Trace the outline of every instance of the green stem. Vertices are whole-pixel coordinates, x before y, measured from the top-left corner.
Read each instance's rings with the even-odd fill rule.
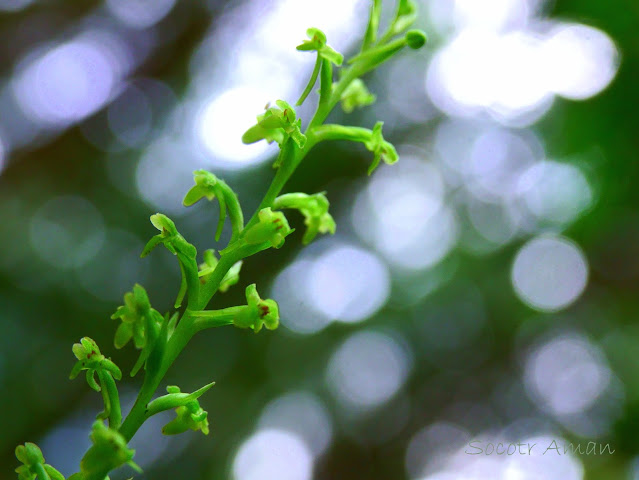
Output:
[[[233,323],[233,319],[240,313],[248,307],[246,306],[227,307],[226,309],[215,310],[193,311],[189,312],[195,319],[193,327],[196,332],[204,329],[234,324]]]
[[[44,468],[43,464],[39,463],[34,465],[34,469],[36,470],[37,480],[51,480],[50,477]]]
[[[337,125],[339,124],[326,124],[314,128],[313,135],[317,142],[329,140],[346,140],[356,142],[365,142],[370,140],[372,133],[370,129],[360,127]]]
[[[242,258],[237,252],[232,252],[228,254],[222,254],[215,268],[212,273],[210,273],[205,284],[201,286],[199,300],[192,305],[194,306],[189,305],[189,309],[195,311],[202,310],[206,307],[213,296],[217,291],[221,282],[226,274],[233,265]],[[181,321],[176,330],[179,329],[182,323]]]
[[[106,409],[109,401],[109,427],[115,429],[119,428],[122,420],[121,407],[117,387],[115,381],[109,372],[106,372],[102,370],[98,370],[98,375],[101,385]]]
[[[244,224],[243,213],[236,194],[224,181],[218,180],[218,185],[223,192],[226,203],[226,208],[228,208],[232,229],[231,243],[234,241],[244,228]]]
[[[187,286],[188,306],[191,307],[198,301],[200,288],[199,273],[196,260],[178,252],[177,256],[183,273],[183,277],[186,281]]]
[[[143,384],[133,407],[120,427],[118,432],[123,435],[128,443],[146,419],[146,411],[147,405],[151,400],[164,374],[158,372],[154,375],[145,374]]]
[[[319,74],[321,63],[321,58],[318,52],[316,59],[315,65],[309,81],[305,89],[299,99],[295,105],[298,106],[302,105],[304,101],[310,93],[312,89],[316,82],[317,78]]]
[[[246,226],[247,229],[258,222],[258,212],[264,208],[270,207],[294,171],[299,161],[296,160],[300,153],[307,151],[310,141],[308,138],[303,151],[300,151],[291,139],[286,142],[282,148],[278,159],[279,167],[271,184],[259,206],[249,221]]]
[[[321,68],[320,91],[319,105],[321,105],[329,102],[330,100],[333,82],[333,69],[332,64],[328,59],[323,58]]]

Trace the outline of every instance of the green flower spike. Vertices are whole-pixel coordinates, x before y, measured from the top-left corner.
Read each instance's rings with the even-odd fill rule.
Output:
[[[15,455],[18,460],[24,464],[15,469],[19,480],[50,480],[64,480],[64,476],[60,472],[50,465],[44,463],[45,460],[39,447],[33,443],[28,442],[23,445],[19,445],[15,450]]]
[[[275,141],[282,146],[290,137],[299,148],[303,148],[306,141],[306,137],[301,131],[301,119],[297,118],[295,110],[286,102],[282,100],[276,100],[277,107],[271,107],[267,109],[265,113],[257,117],[258,121],[257,124],[247,130],[242,137],[243,143],[250,144],[258,141],[264,139],[269,143]]]
[[[363,81],[360,79],[355,79],[347,87],[342,94],[340,98],[342,109],[347,113],[351,113],[356,108],[361,108],[373,104],[376,100],[376,96],[370,93]]]
[[[379,164],[381,160],[390,165],[398,161],[399,157],[395,148],[391,143],[385,141],[382,135],[382,130],[383,122],[377,122],[372,131],[370,139],[364,142],[364,144],[368,150],[374,153],[374,159],[368,170],[369,176]]]
[[[117,349],[123,348],[132,338],[136,349],[143,349],[139,358],[132,370],[131,376],[135,375],[146,361],[154,347],[164,320],[161,314],[151,307],[146,291],[141,285],[135,284],[132,291],[124,295],[124,305],[119,307],[111,317],[113,319],[120,319],[122,322],[116,330],[114,344]]]
[[[207,281],[208,277],[215,269],[218,263],[218,259],[215,255],[215,250],[209,249],[203,253],[204,263],[199,265],[199,272],[200,280],[203,284]],[[239,282],[239,276],[243,261],[240,260],[233,265],[225,275],[220,283],[218,290],[225,293],[230,287]]]
[[[100,421],[94,422],[90,438],[93,444],[83,457],[80,464],[82,480],[103,480],[107,473],[125,464],[127,464],[139,473],[143,472],[139,466],[132,461],[135,450],[128,448],[126,440],[118,431],[107,427]]]
[[[343,62],[343,55],[339,53],[326,44],[326,36],[321,30],[314,28],[308,28],[307,33],[309,40],[305,40],[302,44],[296,47],[298,51],[317,51],[317,56],[315,65],[309,81],[300,98],[296,103],[298,106],[302,104],[311,91],[317,80],[320,70],[324,70],[320,95],[320,102],[324,101],[326,96],[330,93],[330,89],[332,85],[332,63],[340,67]]]
[[[305,218],[305,223],[307,229],[302,240],[304,244],[310,243],[318,233],[329,233],[334,234],[336,227],[333,217],[328,213],[329,203],[324,193],[318,193],[313,195],[309,195],[301,193],[291,193],[280,196],[274,201],[273,208],[280,209],[290,208],[299,210]]]
[[[109,359],[102,355],[95,341],[88,337],[84,337],[77,343],[73,345],[72,350],[78,361],[74,366],[70,374],[71,379],[76,378],[81,371],[86,370],[86,378],[87,382],[91,388],[98,392],[102,392],[105,407],[103,412],[98,415],[99,420],[108,418],[111,426],[118,428],[122,418],[118,391],[114,380],[120,380],[122,376],[121,370]],[[97,373],[99,384],[94,380]]]
[[[197,251],[195,247],[186,241],[182,235],[178,232],[173,221],[163,214],[157,213],[150,217],[151,222],[161,233],[151,238],[144,248],[141,257],[148,255],[157,245],[162,244],[172,253],[177,256],[179,262],[182,275],[181,284],[174,307],[179,308],[185,295],[188,290],[189,296],[189,301],[197,301],[199,294],[199,289],[198,272],[196,260]]]
[[[166,435],[173,435],[182,433],[190,429],[196,431],[201,430],[203,434],[208,435],[209,432],[208,413],[202,409],[197,398],[210,388],[214,384],[212,383],[191,394],[181,393],[179,387],[175,386],[167,386],[168,395],[161,397],[150,404],[149,409],[157,406],[156,402],[163,402],[167,404],[179,404],[175,409],[177,416],[162,428],[162,433]],[[174,407],[162,408],[165,409]]]
[[[236,194],[223,180],[219,179],[213,174],[204,170],[198,170],[194,172],[195,185],[189,191],[184,198],[183,202],[184,206],[190,206],[205,198],[211,201],[217,198],[219,203],[220,210],[220,214],[215,236],[216,242],[220,238],[228,209],[232,227],[233,235],[231,241],[240,233],[243,228],[243,214]]]
[[[250,227],[244,234],[243,239],[247,245],[257,245],[267,243],[267,247],[279,248],[283,245],[285,237],[292,232],[284,214],[280,212],[273,212],[271,208],[267,207],[259,211],[258,216],[258,223]]]
[[[273,330],[277,328],[279,324],[279,311],[277,303],[271,299],[262,300],[257,291],[255,283],[246,287],[247,306],[242,308],[233,319],[233,324],[238,327],[243,328],[252,328],[255,333],[259,332],[263,326],[269,330]]]

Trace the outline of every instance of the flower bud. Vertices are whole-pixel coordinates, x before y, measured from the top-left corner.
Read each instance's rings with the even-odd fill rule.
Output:
[[[405,36],[406,42],[409,47],[413,49],[419,49],[425,45],[427,41],[427,36],[423,31],[419,30],[409,30]]]

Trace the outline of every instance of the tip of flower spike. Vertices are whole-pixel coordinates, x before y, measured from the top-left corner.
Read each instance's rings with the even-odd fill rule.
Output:
[[[406,42],[409,47],[413,49],[419,49],[425,45],[427,41],[427,37],[426,33],[420,30],[409,30],[405,36]]]

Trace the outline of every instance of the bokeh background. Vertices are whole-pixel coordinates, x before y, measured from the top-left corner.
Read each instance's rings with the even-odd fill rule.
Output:
[[[263,253],[246,261],[239,286],[213,301],[217,308],[243,303],[243,287],[250,282],[281,303],[282,328],[257,335],[228,327],[198,334],[165,379],[189,392],[214,379],[218,384],[201,400],[212,424],[209,438],[195,432],[169,438],[158,434],[167,416],[149,421],[132,442],[146,478],[265,480],[416,479],[639,479],[639,210],[637,180],[639,137],[639,3],[632,0],[423,0],[418,23],[431,37],[425,50],[403,54],[365,79],[378,98],[376,105],[348,115],[336,111],[332,121],[369,127],[383,118],[385,136],[397,145],[402,161],[365,177],[371,154],[359,145],[332,143],[318,146],[291,180],[288,191],[327,192],[339,232],[302,249],[296,232],[281,250]],[[13,478],[13,447],[27,440],[39,443],[49,463],[71,475],[89,444],[88,432],[102,400],[80,380],[69,382],[72,343],[88,334],[126,371],[136,359],[131,347],[118,352],[111,345],[116,322],[108,318],[135,281],[146,287],[157,310],[168,310],[180,284],[177,262],[164,250],[140,260],[142,245],[155,232],[147,218],[158,210],[169,215],[197,249],[225,246],[213,242],[216,206],[180,207],[195,168],[208,168],[236,188],[247,214],[255,208],[272,175],[273,145],[242,146],[239,138],[268,100],[297,98],[312,68],[313,56],[294,50],[309,26],[322,28],[335,48],[352,55],[364,30],[368,0],[267,0],[245,1],[108,0],[104,1],[0,0],[0,455],[0,478]],[[539,444],[533,455],[467,455],[471,441]],[[541,454],[550,441],[610,444],[613,455]],[[132,404],[140,377],[120,383],[124,408]],[[393,2],[385,2],[385,19],[393,12]],[[313,96],[300,113],[307,120]],[[290,215],[293,226],[304,229],[299,217]],[[128,479],[128,469],[111,476]]]

